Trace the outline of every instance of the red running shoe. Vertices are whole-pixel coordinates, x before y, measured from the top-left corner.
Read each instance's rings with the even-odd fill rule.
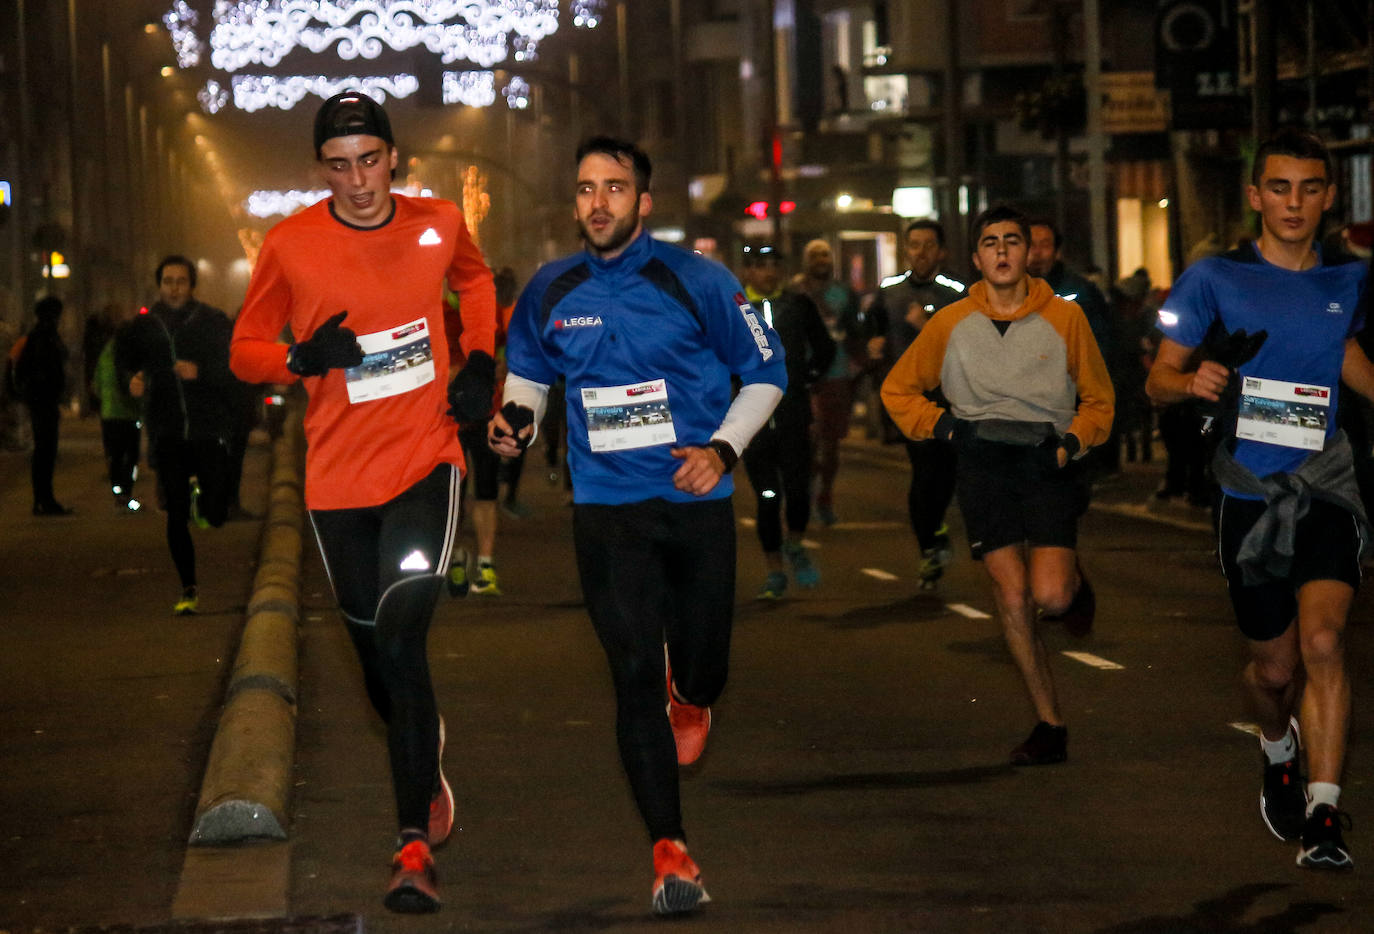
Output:
[[[455,803],[451,787],[443,772],[442,761],[445,742],[445,726],[442,715],[439,719],[439,743],[438,747],[439,769],[439,789],[435,792],[430,805],[428,828],[428,836],[431,846],[436,847],[444,843],[451,833],[454,821]]]
[[[673,685],[671,669],[667,667],[667,690],[668,698],[667,713],[676,744],[679,765],[691,765],[700,757],[705,747],[711,724],[711,708],[692,705],[677,699]]]
[[[656,877],[652,894],[653,911],[660,915],[684,913],[694,910],[697,905],[711,901],[702,884],[700,870],[688,854],[684,844],[665,838],[656,842],[653,849],[653,855]]]
[[[421,840],[414,840],[401,848],[393,858],[393,875],[384,900],[385,907],[393,912],[404,913],[429,913],[437,911],[441,904],[437,891],[437,881],[433,858],[428,844]]]

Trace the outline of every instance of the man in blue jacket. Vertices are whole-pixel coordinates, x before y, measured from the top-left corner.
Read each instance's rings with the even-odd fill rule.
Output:
[[[776,332],[745,298],[740,284],[725,268],[690,252],[653,240],[642,224],[652,208],[650,159],[631,142],[597,136],[579,146],[574,214],[586,248],[540,268],[517,303],[508,333],[506,404],[489,426],[489,440],[496,453],[513,457],[534,437],[552,384],[565,377],[569,462],[574,484],[574,541],[583,592],[594,627],[608,657],[617,696],[617,738],[624,768],[654,847],[653,909],[660,914],[687,912],[708,900],[698,868],[686,851],[679,796],[679,766],[694,762],[702,753],[710,723],[710,708],[726,681],[735,587],[735,532],[730,471],[749,441],[768,418],[786,387],[784,352]],[[732,401],[732,376],[742,385]]]

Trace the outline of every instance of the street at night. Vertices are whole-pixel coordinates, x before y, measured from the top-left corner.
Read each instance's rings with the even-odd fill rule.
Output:
[[[752,599],[764,569],[752,532],[746,482],[736,499],[741,551],[732,671],[703,760],[683,772],[685,824],[713,901],[686,925],[709,931],[1361,931],[1374,904],[1359,867],[1353,874],[1306,873],[1294,865],[1295,846],[1272,839],[1258,816],[1259,755],[1237,687],[1242,655],[1201,512],[1174,505],[1139,519],[1159,471],[1129,464],[1124,479],[1102,489],[1083,526],[1084,563],[1099,593],[1096,631],[1080,642],[1053,628],[1047,632],[1071,738],[1067,764],[1014,770],[1006,758],[1032,722],[993,620],[988,590],[954,526],[958,558],[937,593],[918,592],[904,513],[905,457],[858,439],[846,446],[836,503],[840,523],[807,533],[824,578],[819,588],[765,604]],[[88,420],[65,433],[57,485],[79,512],[58,520],[28,517],[21,456],[4,454],[4,543],[9,631],[2,687],[0,916],[6,931],[167,923],[179,906],[234,901],[244,912],[287,919],[357,917],[368,931],[658,931],[648,912],[647,849],[615,754],[610,683],[576,586],[568,510],[533,451],[520,488],[533,516],[504,520],[497,544],[504,596],[442,600],[430,641],[437,695],[448,722],[447,768],[457,797],[457,830],[436,856],[446,905],[430,919],[396,919],[379,905],[393,818],[383,735],[362,695],[357,665],[330,599],[313,540],[305,540],[299,724],[288,842],[211,850],[184,846],[246,596],[260,522],[239,522],[196,536],[209,568],[201,616],[167,616],[175,581],[161,548],[161,515],[113,516],[99,478],[99,448]],[[1345,799],[1354,817],[1351,850],[1362,868],[1364,815],[1370,813],[1368,673],[1374,661],[1367,592],[1358,603],[1350,638],[1355,706]],[[268,449],[251,450],[244,490],[261,496]]]

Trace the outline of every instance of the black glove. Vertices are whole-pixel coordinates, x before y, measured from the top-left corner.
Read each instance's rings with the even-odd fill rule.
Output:
[[[316,328],[308,340],[293,344],[288,351],[287,366],[290,371],[300,376],[319,376],[334,368],[347,368],[361,364],[363,355],[354,331],[340,325],[348,311],[341,311]]]
[[[1202,434],[1229,440],[1234,434],[1239,405],[1240,382],[1236,377],[1240,367],[1254,358],[1267,339],[1267,330],[1260,330],[1251,336],[1245,329],[1239,329],[1212,343],[1208,349],[1213,359],[1231,370],[1229,381],[1218,402],[1200,402],[1197,408],[1203,419]]]
[[[510,433],[518,447],[522,450],[529,444],[529,438],[520,438],[520,432],[534,421],[534,411],[528,407],[520,405],[513,401],[505,403],[500,412],[512,429]],[[498,427],[493,431],[497,438],[505,437],[507,433]]]
[[[933,430],[933,437],[942,440],[946,440],[958,445],[968,442],[976,437],[976,426],[973,421],[959,418],[947,410],[940,415]]]
[[[448,413],[455,421],[461,424],[485,421],[490,416],[495,380],[495,362],[491,355],[483,351],[475,350],[470,354],[464,366],[448,387],[449,408]]]

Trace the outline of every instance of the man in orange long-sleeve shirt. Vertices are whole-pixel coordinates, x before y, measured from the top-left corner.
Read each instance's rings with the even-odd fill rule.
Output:
[[[1058,704],[1045,647],[1036,627],[1038,614],[1060,615],[1069,631],[1084,636],[1091,628],[1095,598],[1076,558],[1077,522],[1087,503],[1087,488],[1075,461],[1107,438],[1113,417],[1114,396],[1105,364],[1080,306],[1056,296],[1045,281],[1027,275],[1029,232],[1025,218],[1012,208],[998,206],[980,215],[973,223],[974,263],[983,276],[963,299],[943,309],[929,321],[884,381],[880,395],[894,422],[908,437],[951,439],[958,446],[957,495],[973,557],[982,561],[991,579],[1005,641],[1020,672],[1038,721],[1028,739],[1011,752],[1013,765],[1042,765],[1066,760],[1067,732]],[[924,394],[939,387],[950,404],[944,409]]]
[[[431,848],[451,832],[454,799],[440,767],[442,727],[429,674],[426,640],[433,609],[448,567],[464,460],[455,422],[486,419],[494,381],[495,300],[491,272],[467,232],[461,212],[452,202],[391,194],[390,184],[398,159],[388,117],[379,105],[361,93],[348,91],[327,100],[317,113],[314,130],[316,157],[332,197],[281,222],[266,236],[231,344],[231,366],[237,376],[250,383],[303,381],[311,399],[304,419],[307,444],[305,499],[336,598],[361,660],[370,700],[385,722],[400,833],[385,905],[396,912],[428,912],[439,907]],[[443,282],[460,295],[465,366],[451,384],[440,288]],[[287,326],[296,343],[278,341]]]

